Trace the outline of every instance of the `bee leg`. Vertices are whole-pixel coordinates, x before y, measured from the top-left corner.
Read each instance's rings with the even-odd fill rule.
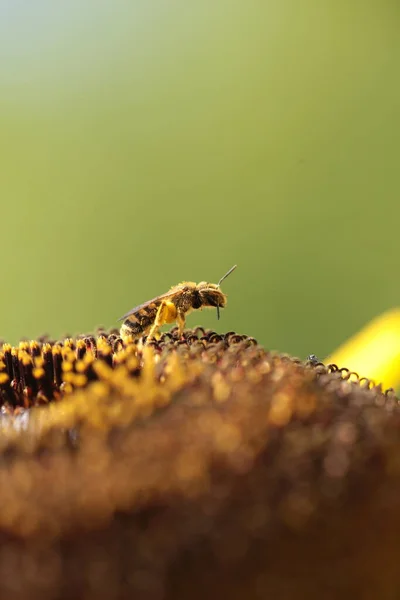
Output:
[[[178,326],[178,334],[180,338],[181,336],[182,338],[185,325],[185,316],[182,312],[178,312],[176,317],[176,321]]]
[[[157,333],[159,328],[166,323],[172,323],[176,318],[177,314],[175,305],[169,301],[163,301],[160,305],[157,312],[154,322],[151,328],[147,337],[147,341],[150,341]]]

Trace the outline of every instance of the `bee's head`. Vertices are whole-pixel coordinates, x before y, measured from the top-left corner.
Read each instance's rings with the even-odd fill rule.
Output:
[[[197,289],[201,300],[202,306],[214,307],[219,308],[224,308],[226,305],[227,299],[225,294],[220,290],[218,285],[206,282],[202,282],[198,284]]]
[[[220,285],[223,280],[235,269],[237,265],[234,265],[220,280],[218,284],[214,284],[205,282],[200,282],[197,287],[197,290],[200,297],[202,306],[215,307],[217,308],[217,314],[218,320],[220,315],[218,310],[225,307],[227,302],[227,298],[225,294],[220,290]]]

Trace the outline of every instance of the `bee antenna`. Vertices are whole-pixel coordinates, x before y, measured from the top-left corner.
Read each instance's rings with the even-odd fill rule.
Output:
[[[220,317],[219,303],[217,303],[217,318],[219,321]]]
[[[237,267],[237,265],[234,265],[234,266],[230,268],[226,274],[220,279],[217,285],[219,287],[223,280],[227,278]]]

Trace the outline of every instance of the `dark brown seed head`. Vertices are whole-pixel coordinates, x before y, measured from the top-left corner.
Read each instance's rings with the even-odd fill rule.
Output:
[[[217,598],[249,599],[392,598],[400,594],[399,556],[400,412],[396,395],[340,367],[267,352],[252,338],[232,332],[221,334],[199,328],[185,331],[181,339],[176,328],[149,344],[119,338],[116,332],[50,342],[39,340],[12,348],[5,343],[0,352],[0,471],[1,493],[0,528],[0,597],[18,600],[25,598],[140,598],[154,600]]]

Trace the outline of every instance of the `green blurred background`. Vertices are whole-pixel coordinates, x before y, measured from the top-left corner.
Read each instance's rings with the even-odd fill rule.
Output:
[[[0,299],[0,336],[12,342],[46,332],[54,336],[91,330],[97,325],[114,326],[119,315],[184,279],[216,281],[234,262],[240,267],[222,286],[230,301],[218,324],[214,310],[190,315],[188,324],[242,332],[256,337],[268,347],[304,356],[312,352],[323,357],[375,315],[400,303],[398,228],[400,216],[400,65],[399,4],[393,0],[283,0],[119,1],[17,2],[0,0],[0,123],[2,288]]]

